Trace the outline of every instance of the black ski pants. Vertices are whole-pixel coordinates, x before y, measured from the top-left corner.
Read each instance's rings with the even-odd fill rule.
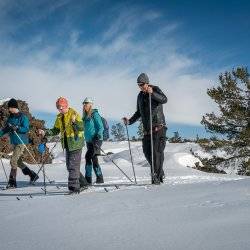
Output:
[[[143,151],[145,156],[151,167],[151,174],[159,180],[164,176],[163,164],[164,160],[164,151],[166,144],[166,129],[164,126],[162,129],[158,131],[153,133],[153,148],[154,168],[154,173],[152,173],[152,169],[151,150],[151,135],[144,135],[143,142],[142,140],[143,146]]]

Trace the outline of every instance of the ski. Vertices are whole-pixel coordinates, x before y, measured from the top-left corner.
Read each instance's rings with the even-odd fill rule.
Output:
[[[61,188],[59,189],[58,190],[57,186],[55,190],[47,190],[46,194],[44,194],[44,193],[44,189],[40,188],[41,192],[42,190],[43,192],[39,193],[33,193],[35,194],[30,193],[26,193],[26,194],[22,193],[14,195],[14,196],[18,201],[22,200],[35,198],[37,197],[56,196],[60,195],[69,196],[79,195],[93,193],[110,193],[118,191],[134,190],[132,189],[137,188],[143,188],[146,190],[151,190],[151,188],[159,186],[157,185],[147,184],[143,183],[139,183],[135,184],[131,183],[106,183],[104,184],[92,184],[94,185],[87,187],[89,188],[84,188],[78,193],[73,193]],[[10,189],[5,189],[2,186],[1,190],[5,191],[12,190]],[[6,192],[7,196],[8,192]]]
[[[77,195],[83,193],[83,192],[88,190],[88,187],[84,186],[85,187],[81,187],[79,191],[80,192],[75,192],[69,191],[66,193],[64,194],[67,195]],[[86,191],[85,193],[87,193]]]
[[[33,195],[31,194],[26,195],[16,196],[16,198],[18,201],[22,200],[21,197],[29,198],[32,199],[33,197]]]

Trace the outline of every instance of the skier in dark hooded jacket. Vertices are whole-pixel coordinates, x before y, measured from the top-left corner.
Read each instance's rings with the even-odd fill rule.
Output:
[[[164,156],[164,151],[166,143],[166,130],[167,130],[164,113],[163,112],[163,104],[167,103],[167,98],[160,88],[149,84],[149,78],[145,73],[141,73],[137,79],[137,83],[140,89],[137,99],[137,109],[133,116],[129,119],[124,116],[123,120],[125,124],[130,125],[134,123],[141,118],[142,123],[144,132],[143,143],[143,151],[145,156],[151,167],[152,180],[152,184],[160,184],[164,179],[164,172],[163,168]],[[151,132],[150,115],[150,111],[149,100],[151,94],[151,101],[153,140],[153,148],[154,172],[152,168],[151,151]]]
[[[23,162],[22,157],[25,151],[26,146],[29,142],[28,134],[29,130],[29,120],[27,116],[19,111],[18,102],[13,98],[8,101],[8,109],[10,114],[7,120],[6,125],[3,129],[0,130],[0,137],[4,136],[5,134],[9,135],[11,143],[14,147],[10,162],[11,168],[9,179],[8,183],[6,188],[16,188],[17,186],[16,180],[17,172],[17,168],[19,167],[24,175],[28,175],[30,178],[30,182],[33,183],[39,178],[37,174],[32,170]]]

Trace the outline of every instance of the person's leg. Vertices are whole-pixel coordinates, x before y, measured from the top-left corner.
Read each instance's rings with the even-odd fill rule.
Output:
[[[15,145],[14,148],[13,153],[10,160],[10,164],[12,169],[17,169],[18,166],[19,168],[18,162],[22,155],[23,155],[25,147],[22,145]]]
[[[101,141],[97,144],[99,145],[95,145],[94,148],[95,148],[94,153],[92,157],[93,167],[96,177],[96,183],[104,183],[104,181],[102,171],[98,161],[98,155],[100,150],[98,150],[101,146]]]
[[[145,156],[146,159],[151,166],[151,148],[150,137],[148,134],[146,137],[145,135],[142,141],[143,152]]]
[[[156,182],[155,179],[156,178],[155,173],[155,163],[154,166],[154,174],[153,172],[152,165],[152,161],[151,157],[152,159],[151,150],[151,137],[150,135],[146,135],[145,137],[144,135],[143,142],[143,150],[145,157],[149,163],[150,164],[151,176],[153,176],[152,180],[152,184],[154,184]],[[154,156],[154,163],[155,161],[155,154]]]
[[[80,149],[81,150],[69,151],[67,152],[68,162],[67,168],[69,173],[68,180],[68,189],[71,191],[75,192],[79,192],[80,190],[80,185],[79,181],[80,177],[80,166],[82,150]]]
[[[88,183],[91,184],[92,184],[92,167],[93,169],[92,157],[94,152],[94,148],[92,143],[87,143],[87,151],[85,157],[86,164],[85,165],[85,177]]]
[[[154,162],[154,168],[155,184],[160,184],[160,180],[161,166],[161,155],[159,151],[159,147],[160,139],[159,141],[160,137],[159,132],[155,132],[153,136],[153,144]]]
[[[80,188],[84,188],[88,186],[90,184],[88,182],[82,173],[80,171],[80,176],[79,180],[80,184]]]
[[[164,176],[163,164],[164,160],[164,151],[166,144],[166,130],[167,129],[163,128],[161,130],[156,133],[155,138],[155,153],[156,163],[155,161],[156,169],[156,175],[158,179],[162,182],[163,182]]]
[[[95,157],[94,155],[92,159],[93,163],[93,167],[96,177],[96,183],[104,183],[104,180],[101,168],[99,164],[97,155],[95,155]]]
[[[23,145],[17,145],[21,148],[22,152],[22,153],[17,162],[18,167],[23,171],[21,172],[25,175],[28,175],[30,178],[30,182],[33,183],[38,179],[39,179],[39,176],[33,171],[25,164],[24,163],[22,159],[22,156],[24,152],[25,148],[25,146]]]
[[[23,145],[15,145],[14,148],[13,153],[10,160],[11,170],[8,183],[7,188],[15,188],[17,186],[16,183],[16,177],[17,173],[18,161],[22,155],[24,151],[24,147],[21,146]]]

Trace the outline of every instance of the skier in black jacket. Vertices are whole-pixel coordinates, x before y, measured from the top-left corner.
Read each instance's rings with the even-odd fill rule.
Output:
[[[140,117],[142,122],[144,131],[143,146],[143,151],[145,156],[151,167],[152,180],[152,184],[160,184],[160,182],[163,182],[164,176],[163,166],[164,156],[164,150],[166,143],[166,126],[165,117],[163,111],[163,104],[167,103],[167,98],[160,88],[149,84],[149,78],[145,73],[141,73],[137,79],[137,82],[140,89],[141,90],[137,98],[137,109],[133,116],[129,119],[124,116],[123,120],[125,124],[130,125],[136,122]],[[152,122],[153,138],[153,148],[154,170],[154,174],[153,172],[151,158],[151,133],[149,97],[151,95]]]

